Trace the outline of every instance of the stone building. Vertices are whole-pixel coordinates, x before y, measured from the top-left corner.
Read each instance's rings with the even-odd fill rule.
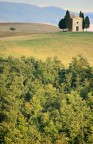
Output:
[[[77,16],[73,16],[72,19],[72,32],[81,32],[82,30],[82,25],[83,19],[82,18]]]

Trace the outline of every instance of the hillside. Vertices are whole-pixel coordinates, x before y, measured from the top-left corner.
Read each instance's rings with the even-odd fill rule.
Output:
[[[50,6],[52,7],[39,7],[32,5],[21,3],[14,3],[4,2],[0,2],[0,21],[3,22],[24,22],[41,23],[50,23],[56,25],[58,25],[59,20],[64,17],[65,13],[65,10],[61,8]],[[91,21],[92,24],[93,22],[93,13],[85,13],[85,15],[88,15]],[[76,13],[75,13],[75,14],[79,15]]]
[[[93,32],[71,33],[55,32],[57,33],[36,33],[28,35],[13,37],[4,38],[0,38],[0,56],[5,57],[11,56],[15,57],[19,57],[23,56],[30,57],[30,56],[34,57],[38,59],[42,59],[43,61],[47,58],[50,57],[52,58],[56,56],[60,59],[63,64],[67,66],[69,64],[73,57],[78,57],[76,56],[80,55],[84,56],[88,60],[91,65],[93,65]],[[10,32],[13,33],[15,32]]]
[[[42,33],[57,32],[61,30],[56,26],[51,25],[47,24],[32,23],[0,23],[0,37],[7,37],[11,36],[26,35],[36,33]],[[15,28],[15,31],[11,31],[10,29],[11,27]]]

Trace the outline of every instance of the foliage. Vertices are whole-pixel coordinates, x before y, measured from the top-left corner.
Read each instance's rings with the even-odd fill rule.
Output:
[[[49,58],[44,62],[40,60],[37,60],[33,58],[27,58],[23,57],[20,59],[9,57],[5,59],[0,57],[0,144],[30,144],[28,143],[35,144],[77,144],[84,143],[89,144],[93,142],[93,68],[89,64],[86,59],[81,56],[77,58],[73,58],[72,62],[70,63],[68,68],[65,68],[58,58],[54,56],[54,59]]]
[[[82,13],[80,10],[79,17],[83,18],[82,19],[82,28],[84,31],[85,25],[85,23],[83,11]]]
[[[72,20],[70,16],[70,13],[67,9],[66,13],[65,17],[64,17],[66,25],[66,27],[70,32],[72,28]]]
[[[17,30],[13,27],[10,27],[11,32],[12,31],[13,31]]]
[[[62,19],[60,20],[58,25],[60,29],[63,29],[63,32],[65,28],[66,30],[66,26],[65,19]]]
[[[58,25],[61,30],[62,28],[64,32],[64,29],[68,29],[70,32],[72,28],[72,20],[70,16],[70,13],[67,9],[66,14],[63,19],[60,20]]]
[[[87,15],[84,19],[84,15],[83,12],[80,11],[79,15],[83,20],[82,27],[83,31],[86,27],[86,31],[88,27],[89,29],[90,23],[90,21],[88,16]]]
[[[86,16],[85,19],[85,27],[87,31],[87,27],[88,29],[90,25],[90,21],[88,16]]]

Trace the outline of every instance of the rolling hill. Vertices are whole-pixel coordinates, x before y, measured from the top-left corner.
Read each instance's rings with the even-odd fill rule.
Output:
[[[0,23],[0,38],[7,37],[18,36],[27,35],[39,33],[44,33],[57,32],[62,31],[56,26],[47,24],[33,23]],[[13,30],[12,32],[11,28],[15,28],[14,32]]]
[[[36,33],[28,35],[19,36],[13,37],[8,37],[0,38],[0,56],[4,57],[5,58],[9,56],[13,56],[14,57],[19,58],[22,56],[30,57],[34,57],[37,59],[45,60],[49,57],[53,58],[53,57],[57,56],[66,67],[71,61],[73,57],[78,57],[76,56],[81,55],[88,60],[92,67],[93,65],[93,33],[91,32],[84,32],[80,33],[74,32],[76,33],[68,32],[70,33],[62,32],[57,32],[55,33]],[[15,32],[11,32],[12,34]]]
[[[16,3],[4,2],[0,2],[0,21],[3,22],[24,22],[41,23],[50,23],[54,25],[57,25],[60,19],[64,17],[65,13],[65,10],[61,8],[51,6],[49,7],[40,7],[32,5],[21,3]],[[93,13],[85,13],[85,15],[88,15],[91,21],[92,24],[93,22]]]

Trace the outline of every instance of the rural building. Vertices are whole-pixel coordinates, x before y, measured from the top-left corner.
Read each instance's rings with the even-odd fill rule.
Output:
[[[73,16],[72,19],[72,32],[78,31],[77,32],[83,31],[82,30],[82,25],[83,19],[82,18],[77,16]]]

